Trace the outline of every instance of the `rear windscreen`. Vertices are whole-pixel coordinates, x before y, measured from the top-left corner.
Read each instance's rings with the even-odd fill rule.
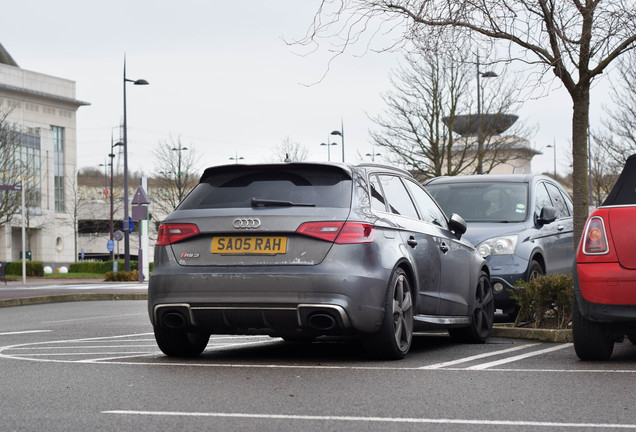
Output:
[[[248,208],[265,203],[269,206],[275,206],[277,201],[290,206],[333,207],[346,208],[350,207],[352,183],[348,174],[340,169],[331,167],[285,166],[251,167],[240,166],[233,170],[225,168],[218,171],[208,170],[201,181],[184,200],[178,209],[233,208]]]

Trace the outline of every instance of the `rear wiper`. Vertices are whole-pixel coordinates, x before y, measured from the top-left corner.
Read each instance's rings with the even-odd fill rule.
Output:
[[[276,200],[272,200],[252,198],[251,203],[252,207],[297,207],[295,206],[302,207],[314,207],[317,205],[310,203],[295,203],[290,201]]]

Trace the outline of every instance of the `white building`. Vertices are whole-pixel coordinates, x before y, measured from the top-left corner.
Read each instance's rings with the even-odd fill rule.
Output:
[[[0,44],[0,112],[8,112],[7,121],[15,125],[20,132],[22,150],[33,161],[34,169],[31,174],[33,183],[39,190],[37,202],[28,206],[28,241],[26,250],[31,252],[32,259],[54,267],[75,261],[74,230],[71,207],[77,168],[76,155],[76,113],[79,107],[90,104],[76,99],[75,82],[65,79],[21,69]],[[20,259],[22,246],[22,219],[18,213],[9,224],[0,225],[0,261],[15,261]],[[12,191],[7,193],[20,193]]]

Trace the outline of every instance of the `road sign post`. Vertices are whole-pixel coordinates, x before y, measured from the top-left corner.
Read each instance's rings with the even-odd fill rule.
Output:
[[[142,242],[142,234],[141,229],[142,225],[142,221],[147,221],[148,217],[148,206],[150,201],[143,187],[140,184],[132,200],[132,218],[138,222],[139,230],[138,266],[139,281],[141,284],[144,280],[144,264]]]

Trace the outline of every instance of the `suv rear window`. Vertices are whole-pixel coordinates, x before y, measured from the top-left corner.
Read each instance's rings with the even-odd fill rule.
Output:
[[[252,208],[254,199],[261,203],[279,202],[294,205],[346,208],[350,207],[352,182],[347,172],[335,167],[324,167],[293,165],[254,167],[244,166],[211,168],[205,172],[200,182],[177,208],[182,209],[229,208]]]

